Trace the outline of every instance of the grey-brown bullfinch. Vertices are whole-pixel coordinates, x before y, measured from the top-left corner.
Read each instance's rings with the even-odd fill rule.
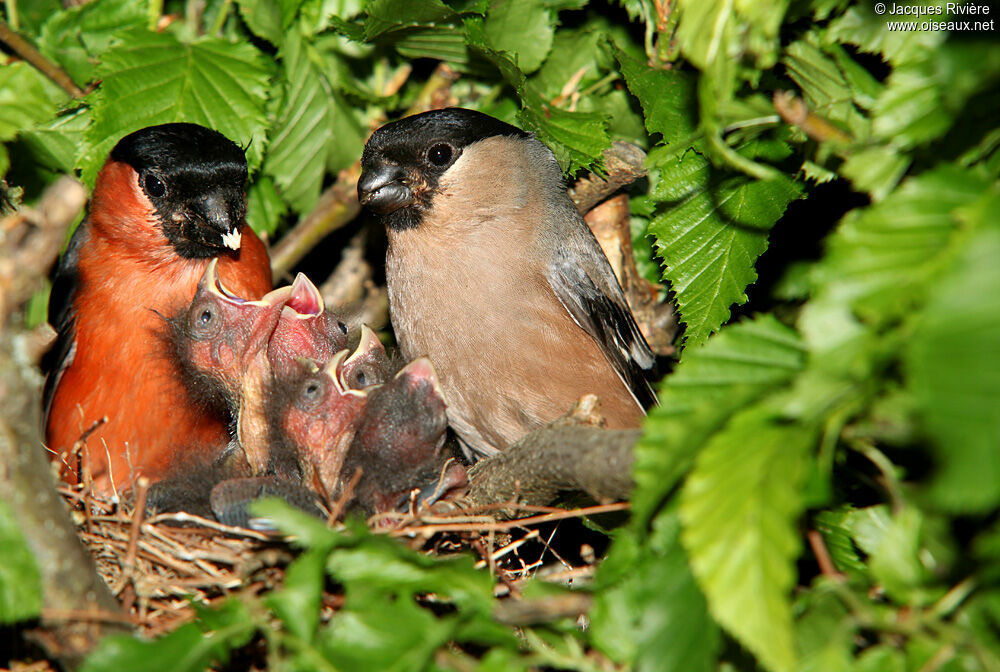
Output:
[[[609,427],[637,427],[655,396],[646,377],[655,359],[639,329],[607,259],[568,196],[558,162],[551,150],[529,133],[481,113],[459,107],[427,112],[384,125],[371,136],[364,150],[358,191],[361,203],[387,226],[389,244],[386,273],[392,321],[404,358],[431,357],[449,403],[448,418],[471,458],[489,455],[507,447],[524,434],[565,414],[583,394],[598,394]]]

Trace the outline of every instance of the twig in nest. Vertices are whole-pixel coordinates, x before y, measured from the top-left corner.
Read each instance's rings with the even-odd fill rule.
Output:
[[[503,532],[524,527],[530,525],[552,522],[560,520],[627,510],[631,507],[627,502],[599,505],[568,510],[561,510],[532,517],[501,522],[459,523],[449,523],[446,518],[433,524],[416,524],[405,527],[394,528],[388,532],[391,536],[405,536],[413,534],[433,534],[441,532]]]
[[[123,565],[123,570],[118,589],[114,592],[119,593],[133,577],[138,540],[143,518],[145,511],[146,500],[149,488],[149,482],[147,478],[141,476],[136,482],[136,504],[132,514],[132,519],[127,550]]]

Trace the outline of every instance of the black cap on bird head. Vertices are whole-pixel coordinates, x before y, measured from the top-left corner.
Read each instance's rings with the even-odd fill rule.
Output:
[[[359,199],[362,205],[378,214],[390,228],[400,230],[417,226],[424,211],[428,208],[431,195],[441,177],[459,158],[466,147],[486,138],[498,136],[529,137],[529,133],[483,113],[463,108],[446,108],[411,116],[382,126],[368,140],[362,156],[362,174],[358,184]]]
[[[180,256],[187,258],[208,258],[239,249],[246,206],[244,188],[248,173],[244,150],[219,132],[192,123],[171,123],[141,129],[126,136],[112,150],[110,159],[130,165],[138,174],[139,185],[158,214],[162,231]]]

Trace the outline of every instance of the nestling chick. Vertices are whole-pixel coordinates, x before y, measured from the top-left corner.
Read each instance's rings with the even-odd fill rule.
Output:
[[[271,289],[270,265],[263,244],[244,223],[247,164],[241,148],[218,132],[193,124],[167,124],[138,130],[118,142],[97,177],[87,217],[74,234],[55,274],[48,317],[59,336],[43,364],[48,374],[45,389],[45,429],[47,448],[70,467],[61,475],[69,484],[79,480],[71,450],[83,434],[93,428],[81,459],[94,477],[95,492],[102,494],[127,488],[140,473],[156,481],[176,460],[194,457],[228,440],[225,413],[190,398],[182,382],[180,369],[163,340],[164,319],[189,303],[211,258],[219,257],[218,272],[233,290],[254,299]]]
[[[170,320],[170,340],[182,369],[185,384],[194,396],[224,407],[232,422],[231,431],[233,438],[228,450],[244,453],[250,476],[276,472],[286,478],[298,477],[297,462],[280,463],[280,455],[271,454],[265,411],[272,377],[268,349],[282,316],[294,315],[296,320],[312,317],[311,313],[301,314],[297,311],[321,310],[322,300],[318,291],[305,275],[299,274],[291,286],[273,290],[259,300],[253,301],[239,297],[226,288],[216,273],[215,260],[206,269],[192,303]]]
[[[449,403],[448,418],[472,459],[502,450],[528,432],[564,415],[583,394],[598,394],[609,427],[637,427],[655,397],[646,377],[655,360],[637,325],[607,259],[566,193],[561,171],[553,153],[532,135],[476,111],[454,108],[428,112],[385,125],[373,134],[364,150],[358,191],[362,205],[375,213],[387,228],[389,244],[386,272],[392,321],[404,358],[431,357]]]
[[[433,367],[427,358],[418,358],[403,368],[387,383],[369,392],[364,414],[345,458],[341,473],[341,483],[347,482],[360,467],[362,474],[354,489],[354,505],[367,513],[391,511],[407,504],[410,490],[421,489],[422,501],[432,503],[450,489],[464,485],[466,481],[465,469],[455,461],[445,445],[447,424],[446,405]]]
[[[372,341],[379,343],[373,336],[360,345],[352,355],[347,349],[337,352],[322,369],[309,370],[311,362],[299,363],[299,370],[287,365],[274,367],[276,375],[269,411],[272,459],[297,460],[309,484],[308,474],[315,473],[328,494],[335,491],[344,458],[368,400],[368,390],[382,381],[381,367],[370,367]],[[357,389],[350,386],[347,379],[358,380],[354,373],[360,369],[369,371],[363,378],[371,381],[369,386]]]
[[[261,353],[265,352],[285,304],[292,296],[293,287],[284,287],[271,291],[259,300],[251,300],[237,296],[225,287],[217,271],[217,260],[213,259],[205,270],[191,303],[169,320],[170,328],[169,336],[178,361],[181,365],[186,385],[194,395],[228,411],[235,417],[238,412],[241,381],[245,373],[252,369],[253,361]]]

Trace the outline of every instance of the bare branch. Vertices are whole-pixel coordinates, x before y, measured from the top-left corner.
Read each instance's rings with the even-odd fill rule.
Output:
[[[85,95],[84,91],[78,87],[64,70],[43,55],[40,51],[12,29],[6,22],[0,21],[0,40],[19,56],[34,67],[64,90],[67,94],[74,98],[79,98]]]

